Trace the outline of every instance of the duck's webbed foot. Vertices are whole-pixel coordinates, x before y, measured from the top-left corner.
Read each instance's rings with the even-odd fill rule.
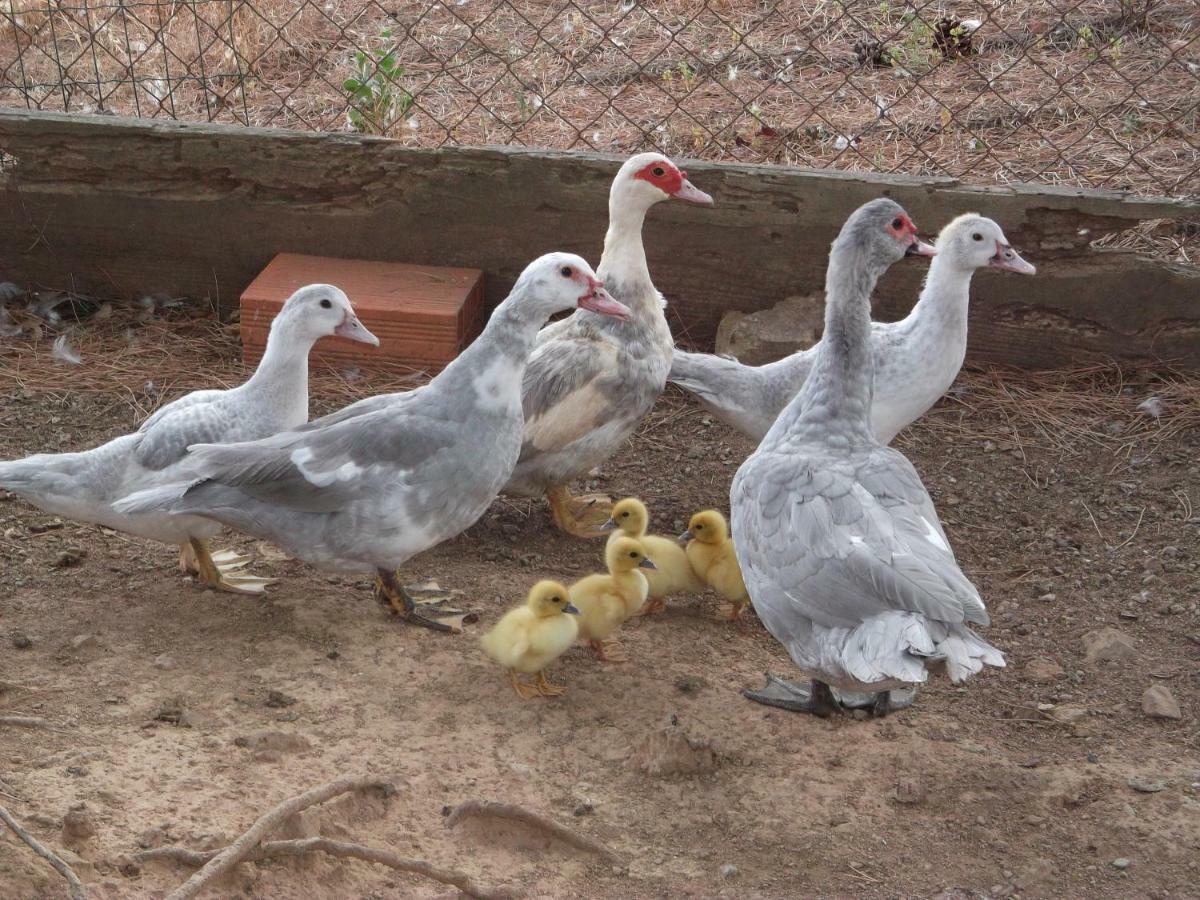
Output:
[[[748,601],[743,600],[739,601],[722,601],[715,616],[718,620],[734,622],[739,620],[743,612],[747,605]]]
[[[759,691],[743,690],[742,695],[755,702],[796,712],[808,713],[826,719],[841,708],[827,683],[814,680],[806,683],[789,682],[767,673],[765,687]]]
[[[604,537],[607,533],[601,528],[608,520],[611,513],[612,501],[610,497],[600,494],[588,494],[574,497],[564,485],[547,490],[546,497],[550,507],[554,524],[559,529],[574,536],[589,539]]]
[[[667,602],[665,597],[649,597],[639,609],[632,613],[631,618],[640,617],[664,613],[667,607]]]
[[[538,685],[527,681],[523,680],[515,669],[509,670],[510,682],[517,695],[523,699],[530,699],[542,695]]]
[[[544,670],[538,672],[535,679],[535,683],[540,694],[547,697],[558,696],[564,694],[567,690],[565,686],[549,682]]]
[[[869,693],[838,690],[834,690],[834,694],[840,706],[845,709],[866,709],[872,718],[882,718],[888,714],[910,707],[916,700],[916,687]]]
[[[407,588],[400,584],[393,572],[379,568],[377,572],[374,590],[377,600],[389,607],[399,618],[407,623],[446,633],[461,633],[463,625],[477,621],[479,616],[473,611],[458,609],[447,604],[453,595],[432,583]]]
[[[266,587],[277,580],[252,575],[238,571],[250,562],[250,558],[232,551],[221,551],[215,554],[211,553],[207,540],[192,538],[186,548],[181,549],[180,560],[181,570],[186,566],[192,567],[200,583],[218,590],[235,593],[255,595],[264,593]]]
[[[609,638],[604,640],[590,640],[589,643],[597,659],[604,662],[628,662],[629,657],[623,646],[618,640]]]

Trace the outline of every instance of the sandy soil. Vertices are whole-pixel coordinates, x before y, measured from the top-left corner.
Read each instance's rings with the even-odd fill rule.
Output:
[[[466,636],[444,636],[397,624],[372,600],[365,581],[320,573],[232,535],[226,542],[258,553],[257,570],[281,578],[263,600],[202,591],[176,572],[170,549],[56,519],[0,494],[0,715],[45,716],[56,730],[0,728],[0,801],[51,847],[68,847],[94,897],[157,897],[184,880],[189,870],[173,864],[131,862],[139,848],[175,844],[208,849],[226,844],[277,801],[347,772],[391,778],[396,796],[334,803],[295,822],[288,833],[339,835],[468,871],[487,884],[515,886],[538,897],[1200,897],[1200,610],[1196,430],[1157,440],[1153,431],[1118,455],[1101,446],[1063,448],[1006,406],[971,400],[973,380],[965,377],[958,392],[900,439],[935,496],[962,563],[982,589],[995,618],[987,636],[1009,654],[1010,665],[961,687],[932,683],[914,708],[885,719],[820,721],[754,705],[738,695],[768,671],[789,672],[787,657],[755,620],[735,626],[713,621],[714,597],[687,599],[625,631],[632,662],[608,666],[575,649],[554,670],[571,690],[560,700],[520,701],[477,647],[476,636],[539,577],[575,578],[599,565],[600,547],[556,535],[539,504],[498,503],[476,528],[410,564],[406,574],[462,589],[483,615]],[[726,505],[728,481],[749,446],[673,393],[595,485],[616,495],[641,494],[662,532],[676,533],[694,508]],[[134,409],[118,394],[48,394],[0,388],[0,456],[88,447],[135,424]],[[364,863],[321,859],[243,865],[223,884],[222,895],[280,898],[454,896],[454,890]],[[445,829],[447,808],[475,797],[521,804],[605,843],[629,861],[622,868],[514,827]],[[63,897],[60,878],[7,833],[0,838],[0,897]],[[1133,645],[1129,659],[1086,665],[1085,634],[1115,628]],[[1149,686],[1166,685],[1183,708],[1182,721],[1151,719],[1140,708]],[[663,728],[691,737],[695,749],[660,752]],[[1126,416],[1094,425],[1114,434],[1137,416],[1133,389]],[[705,768],[700,774],[652,774],[646,762]]]

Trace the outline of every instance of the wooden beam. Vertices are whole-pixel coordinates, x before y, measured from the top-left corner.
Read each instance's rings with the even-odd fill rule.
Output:
[[[607,189],[620,157],[504,148],[418,150],[381,138],[0,109],[0,182],[6,193],[0,216],[0,261],[6,279],[118,296],[157,292],[211,298],[231,310],[240,292],[278,251],[484,268],[489,303],[498,302],[527,261],[548,250],[568,250],[597,262],[607,221]],[[1200,279],[1195,271],[1090,249],[1090,241],[1148,219],[1200,219],[1200,199],[1143,199],[1119,193],[1029,185],[979,187],[944,178],[918,178],[687,161],[693,181],[717,199],[713,209],[671,202],[658,205],[646,219],[645,238],[654,280],[669,299],[672,324],[680,338],[708,345],[725,310],[761,310],[790,295],[808,293],[822,283],[828,245],[850,211],[880,194],[894,197],[931,233],[956,214],[974,210],[998,220],[1021,253],[1040,267],[1036,279],[982,272],[973,289],[969,360],[1041,367],[1099,356],[1131,361],[1167,360],[1200,369]],[[881,318],[901,316],[914,302],[920,275],[917,266],[900,266],[882,283],[877,303]]]

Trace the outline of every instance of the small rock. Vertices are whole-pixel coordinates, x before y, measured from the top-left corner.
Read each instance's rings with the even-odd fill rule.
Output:
[[[1146,780],[1135,776],[1129,778],[1127,781],[1128,786],[1134,790],[1143,793],[1156,793],[1165,790],[1167,786],[1165,782]]]
[[[1178,720],[1182,717],[1180,708],[1177,701],[1169,688],[1163,685],[1156,684],[1147,688],[1142,697],[1142,710],[1149,717]]]
[[[1084,718],[1089,713],[1086,708],[1074,706],[1059,706],[1050,712],[1050,717],[1055,721],[1064,724],[1072,724]]]
[[[731,879],[738,875],[738,868],[732,864],[723,864],[719,870],[722,878]]]
[[[1115,858],[1111,864],[1114,868],[1121,870],[1127,869],[1131,864],[1131,860],[1127,858]]]
[[[340,656],[339,651],[335,649],[330,651],[326,655],[326,657],[331,660],[337,660]]]
[[[636,768],[646,774],[656,776],[705,774],[716,770],[718,763],[716,752],[709,740],[694,738],[686,734],[682,728],[674,721],[648,734],[633,751],[631,758]]]
[[[1138,654],[1130,638],[1115,628],[1105,628],[1085,634],[1083,640],[1086,664],[1093,665],[1102,662],[1136,658]]]
[[[681,676],[675,683],[676,688],[682,693],[689,696],[697,694],[704,688],[708,687],[708,683],[703,677],[694,675]]]
[[[304,735],[274,730],[266,730],[248,736],[246,746],[253,748],[260,755],[288,752],[301,752],[311,749],[311,743]]]
[[[692,444],[685,453],[689,459],[699,459],[704,457],[708,451],[703,445],[697,444]]]
[[[69,844],[77,844],[90,838],[96,834],[95,824],[90,811],[85,804],[80,804],[71,807],[64,816],[62,826],[62,833],[64,841]]]
[[[156,657],[153,662],[154,666],[161,670],[175,670],[178,666],[178,662],[171,656],[165,653]]]
[[[1038,885],[1051,881],[1058,869],[1050,859],[1040,858],[1034,860],[1031,864],[1025,867],[1016,878],[1016,886],[1023,891],[1030,891]]]
[[[1023,672],[1025,679],[1034,683],[1043,684],[1051,683],[1064,675],[1066,671],[1053,660],[1046,658],[1035,658],[1025,665]]]
[[[78,565],[86,555],[86,551],[80,548],[71,547],[58,552],[52,565],[57,568],[69,568]]]
[[[576,805],[573,811],[573,816],[580,817],[591,814],[594,810],[593,803],[584,801]]]
[[[272,708],[285,708],[294,705],[297,701],[295,698],[276,690],[269,690],[267,696],[265,703],[266,706]]]
[[[29,636],[22,632],[13,632],[10,637],[11,644],[15,649],[22,650],[31,648],[33,643]]]
[[[921,779],[914,777],[906,777],[899,780],[893,792],[893,797],[897,803],[912,805],[922,803],[926,796],[926,789]]]
[[[1038,600],[1043,602],[1052,603],[1057,600],[1057,594],[1052,592],[1043,594],[1038,597]]]
[[[81,652],[99,649],[99,640],[93,635],[85,634],[75,636],[70,640],[69,644],[72,650],[76,652]]]

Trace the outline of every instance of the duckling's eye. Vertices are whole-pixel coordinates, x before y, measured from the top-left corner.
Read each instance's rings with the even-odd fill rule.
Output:
[[[627,518],[631,514],[627,511],[625,511],[620,514],[622,518]]]
[[[320,300],[320,306],[325,309],[331,309],[332,305],[331,301],[327,298]]]
[[[551,602],[557,604],[562,602],[562,601],[561,597],[557,596],[555,596],[550,598]]]
[[[629,554],[629,557],[634,559],[638,558],[639,554],[635,551],[631,551]]]
[[[665,173],[665,169],[661,166],[656,166],[652,171],[654,175],[658,177],[662,177]]]
[[[891,227],[896,230],[900,230],[903,226],[903,221],[898,217],[891,222]]]
[[[572,278],[574,275],[574,269],[570,266],[563,266],[560,271],[561,275],[567,278]]]
[[[702,524],[697,524],[695,527],[696,530],[703,530],[705,526]]]

